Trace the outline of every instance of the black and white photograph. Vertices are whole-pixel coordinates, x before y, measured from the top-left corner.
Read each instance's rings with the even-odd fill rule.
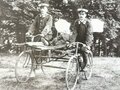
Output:
[[[0,0],[0,90],[120,90],[120,0]]]

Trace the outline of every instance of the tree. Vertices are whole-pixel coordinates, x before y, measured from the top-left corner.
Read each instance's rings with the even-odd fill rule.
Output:
[[[89,17],[93,18],[92,16],[98,17],[98,18],[103,20],[106,24],[104,32],[102,33],[105,38],[106,39],[110,41],[111,40],[115,40],[118,45],[118,43],[117,41],[120,36],[120,32],[119,34],[120,28],[120,1],[118,0],[114,3],[113,4],[111,3],[108,7],[107,4],[107,0],[106,1],[106,3],[103,2],[103,0],[40,0],[40,3],[45,2],[50,4],[50,13],[55,16],[57,14],[61,16],[65,19],[72,23],[77,17],[77,8],[85,8],[89,10]],[[25,2],[25,0],[23,0],[23,2],[18,1],[20,0],[14,0],[14,1],[11,6],[6,2],[2,0],[0,0],[0,35],[5,35],[2,33],[5,33],[7,31],[10,33],[8,34],[16,32],[14,33],[17,35],[13,35],[17,38],[17,41],[23,42],[25,38],[20,39],[19,37],[22,33],[23,37],[24,37],[26,31],[28,30],[29,26],[32,22],[32,21],[38,13],[37,8],[38,3],[33,0],[29,1],[30,2]],[[112,20],[109,20],[110,14],[112,18]],[[112,8],[109,8],[109,6],[111,7],[112,5]],[[108,42],[107,40],[106,43]]]

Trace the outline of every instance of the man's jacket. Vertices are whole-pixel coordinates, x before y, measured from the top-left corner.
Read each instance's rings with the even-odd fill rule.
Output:
[[[87,19],[86,19],[82,22],[79,21],[79,19],[77,19],[74,24],[74,29],[77,35],[76,38],[75,42],[76,41],[77,42],[81,42],[87,44],[85,45],[91,46],[91,45],[93,41],[93,32],[91,24],[89,20]]]
[[[43,34],[44,35],[46,40],[50,40],[52,37],[52,30],[51,30],[53,23],[53,19],[51,15],[48,15],[44,17],[40,16],[42,15],[38,15],[36,16],[34,21],[30,27],[28,32],[32,34],[33,35],[39,34]]]

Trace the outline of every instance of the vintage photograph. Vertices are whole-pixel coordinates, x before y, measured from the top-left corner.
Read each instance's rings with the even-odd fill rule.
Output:
[[[0,0],[0,90],[120,90],[120,0]]]

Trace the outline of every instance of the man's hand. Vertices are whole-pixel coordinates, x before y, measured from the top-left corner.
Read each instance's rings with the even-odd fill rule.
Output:
[[[90,50],[90,46],[86,46],[87,49]]]
[[[84,45],[83,45],[81,49],[83,50],[81,51],[85,51],[90,50],[90,46]]]
[[[68,41],[66,41],[66,46],[69,47],[70,46],[70,42]]]
[[[31,33],[27,32],[26,35],[27,37],[31,36]]]
[[[44,34],[38,34],[42,37],[44,37]]]

